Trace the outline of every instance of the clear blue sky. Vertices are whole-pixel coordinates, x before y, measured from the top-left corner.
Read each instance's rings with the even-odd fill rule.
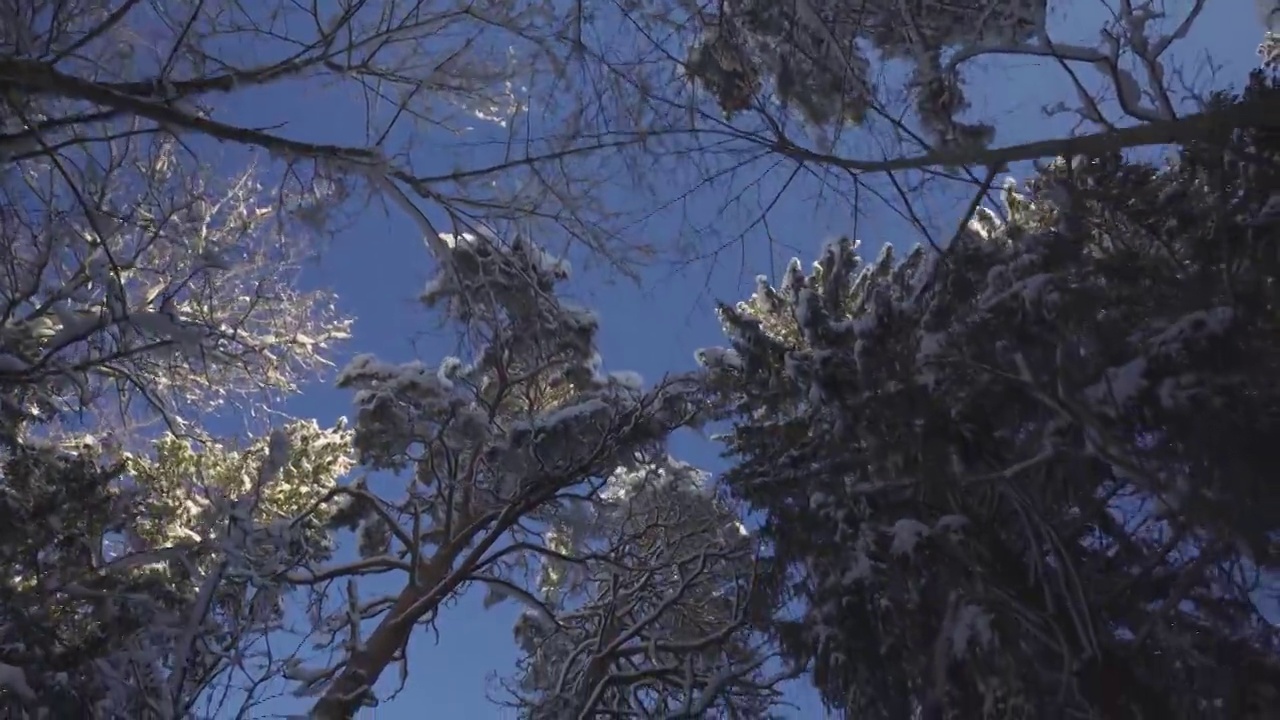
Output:
[[[747,249],[731,249],[710,267],[706,262],[674,275],[668,265],[646,273],[642,289],[623,282],[602,284],[601,269],[578,273],[571,290],[578,300],[589,302],[602,315],[602,353],[609,368],[636,370],[652,381],[667,371],[690,368],[695,348],[723,343],[711,309],[715,300],[737,300],[749,293],[755,274],[770,272],[769,247],[756,235]],[[336,288],[343,308],[356,316],[354,339],[343,349],[343,360],[355,352],[370,352],[393,362],[416,357],[432,364],[451,351],[452,336],[413,301],[432,269],[417,228],[402,215],[371,209],[333,243],[317,266],[309,271],[306,282]],[[484,611],[474,593],[440,614],[440,639],[421,631],[412,643],[408,688],[396,699],[362,716],[379,720],[496,720],[504,715],[486,700],[487,675],[510,673],[515,655],[510,633],[514,612],[500,608]],[[1000,127],[999,144],[1035,138],[1070,125],[1043,119],[1039,107],[1060,100],[1072,101],[1059,70],[1038,68],[1028,60],[1003,60],[984,64],[992,69],[984,91],[974,93],[975,108],[990,108]],[[256,120],[288,121],[287,133],[298,138],[359,141],[363,107],[357,98],[342,99],[305,90],[277,88],[254,97],[252,110],[244,110]],[[1224,66],[1219,84],[1244,82],[1260,32],[1249,0],[1212,0],[1195,33],[1186,42],[1180,56],[1192,63],[1205,48]],[[776,237],[797,250],[779,249],[774,267],[798,250],[808,262],[824,240],[853,231],[853,219],[841,204],[816,202],[812,186],[792,189],[772,211],[769,222]],[[917,241],[904,224],[881,206],[868,201],[859,220],[858,234],[868,252],[889,241],[904,250]],[[291,405],[291,411],[326,423],[352,412],[348,393],[318,383]],[[1078,0],[1060,38],[1084,40],[1097,29],[1100,5],[1094,0]],[[682,437],[676,445],[681,458],[713,471],[724,467],[713,444]],[[816,719],[822,715],[809,692],[798,688],[793,699],[802,707],[788,716]],[[661,218],[650,227],[653,242],[664,243],[680,230],[674,218]],[[933,197],[938,222],[950,228],[956,200]],[[427,135],[422,139],[445,159],[459,138]],[[305,704],[271,704],[272,712],[304,712]],[[631,188],[620,185],[609,190],[621,197]],[[1168,0],[1169,7],[1187,6],[1190,0]]]

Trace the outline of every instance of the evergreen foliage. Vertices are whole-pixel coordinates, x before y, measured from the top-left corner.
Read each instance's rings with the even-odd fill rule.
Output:
[[[799,603],[804,616],[776,627],[790,658],[812,662],[812,679],[829,704],[859,718],[954,717],[1259,718],[1274,709],[1280,682],[1276,628],[1264,618],[1279,557],[1280,493],[1274,479],[1280,412],[1279,222],[1280,137],[1271,129],[1243,128],[1180,148],[1175,160],[1161,167],[1113,157],[1062,160],[1038,173],[1023,191],[1006,184],[1002,216],[983,209],[942,255],[918,247],[898,263],[890,246],[865,266],[849,240],[830,245],[809,273],[794,261],[776,288],[763,279],[751,300],[720,309],[731,347],[701,352],[734,427],[726,438],[734,466],[724,478],[735,494],[764,517],[763,536],[790,573],[777,601]],[[1218,105],[1277,96],[1277,82],[1258,71],[1241,97],[1218,96]]]

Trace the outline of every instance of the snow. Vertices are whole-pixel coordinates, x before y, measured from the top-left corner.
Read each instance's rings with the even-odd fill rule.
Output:
[[[1042,301],[1051,299],[1049,293],[1052,289],[1052,284],[1055,279],[1054,275],[1050,273],[1038,273],[1014,282],[1009,288],[993,296],[987,297],[982,300],[980,306],[984,309],[990,309],[1006,299],[1016,295],[1019,296],[1023,307],[1030,308]]]
[[[968,221],[967,227],[969,231],[985,241],[991,240],[999,230],[1003,224],[991,210],[985,207],[980,206],[975,209],[973,218]]]
[[[961,530],[969,524],[969,520],[965,516],[952,514],[941,517],[935,524],[934,528],[936,532],[957,532]]]
[[[752,297],[753,306],[763,312],[768,312],[774,310],[773,290],[769,278],[765,275],[758,275],[755,280],[756,284],[756,289]]]
[[[597,313],[590,309],[560,299],[558,310],[559,320],[568,325],[572,325],[582,328],[594,328],[599,326],[600,319]]]
[[[910,555],[919,541],[931,534],[929,526],[915,519],[904,518],[897,521],[889,531],[893,538],[890,548],[890,553],[895,556]]]
[[[957,609],[952,628],[950,640],[950,649],[954,658],[960,659],[965,656],[970,646],[976,646],[980,648],[990,647],[994,638],[991,626],[992,617],[980,608],[974,605],[965,603]]]
[[[568,260],[556,257],[526,240],[523,244],[526,253],[534,263],[535,268],[545,275],[559,279],[568,279],[572,271],[572,267]]]
[[[708,347],[695,350],[695,360],[702,366],[709,369],[729,368],[737,370],[741,370],[743,366],[741,357],[735,349],[720,347]]]
[[[1090,400],[1104,407],[1113,405],[1121,409],[1135,399],[1147,386],[1145,375],[1148,366],[1146,358],[1137,358],[1117,368],[1109,368],[1104,375],[1104,380],[1086,389],[1085,394]]]
[[[448,356],[441,360],[437,370],[437,377],[444,388],[452,390],[454,387],[454,380],[463,372],[464,364],[460,358],[452,356]]]
[[[476,234],[464,232],[459,234],[449,233],[437,233],[440,239],[449,249],[456,250],[463,248],[473,247],[479,243]]]
[[[295,697],[306,697],[315,693],[315,685],[329,676],[330,672],[324,668],[313,668],[305,666],[299,658],[290,658],[285,663],[282,674],[285,679],[297,682],[302,685],[293,692]]]
[[[947,334],[944,332],[923,332],[920,337],[917,358],[917,366],[923,366],[927,364],[940,353],[947,339]]]
[[[422,362],[414,361],[397,365],[386,363],[369,354],[360,354],[353,358],[339,374],[336,383],[340,386],[361,386],[375,389],[379,392],[412,391],[445,393],[453,383],[446,384],[441,382],[438,373],[430,371]]]
[[[871,577],[873,568],[870,558],[866,553],[860,550],[855,550],[853,554],[853,562],[845,571],[839,581],[846,587]]]
[[[534,422],[534,426],[540,428],[550,428],[584,415],[592,414],[609,409],[609,405],[599,398],[591,398],[586,400],[565,406],[540,415]]]
[[[451,276],[441,273],[428,280],[419,296],[420,300],[427,305],[431,304],[451,287]]]
[[[660,490],[676,492],[690,492],[698,494],[708,494],[715,489],[710,474],[684,462],[668,457],[661,463],[648,464],[637,468],[618,468],[609,478],[601,497],[608,500],[621,501],[645,491],[651,492]]]
[[[609,378],[618,384],[630,390],[638,392],[644,390],[644,382],[643,378],[639,373],[632,371],[617,371],[609,373]]]
[[[1182,355],[1189,343],[1224,334],[1234,320],[1234,311],[1226,306],[1187,313],[1143,342],[1134,338],[1154,356],[1177,357]],[[1085,396],[1103,408],[1123,407],[1132,402],[1147,388],[1150,360],[1144,355],[1132,359],[1125,364],[1106,369],[1103,380],[1085,389]],[[1169,406],[1176,403],[1183,385],[1192,386],[1193,377],[1161,378],[1158,388],[1162,404]]]
[[[1234,310],[1229,307],[1217,307],[1212,309],[1191,312],[1186,314],[1150,340],[1157,352],[1170,355],[1178,355],[1182,344],[1188,340],[1224,334],[1234,319]]]

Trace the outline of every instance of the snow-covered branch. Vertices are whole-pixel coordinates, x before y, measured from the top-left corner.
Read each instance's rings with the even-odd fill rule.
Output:
[[[340,503],[332,515],[331,527],[355,531],[362,560],[296,571],[291,577],[318,588],[315,607],[324,605],[323,590],[336,580],[347,579],[346,604],[363,609],[354,614],[340,607],[320,613],[328,631],[360,632],[361,641],[344,652],[314,708],[319,717],[348,717],[355,708],[373,701],[372,688],[389,664],[405,656],[405,643],[416,624],[434,621],[443,603],[474,581],[488,585],[505,597],[521,597],[537,606],[538,588],[523,589],[518,567],[558,551],[552,528],[566,529],[619,491],[613,472],[664,455],[665,439],[674,429],[699,420],[706,410],[701,384],[693,377],[671,377],[647,387],[632,374],[605,372],[594,346],[598,323],[592,313],[561,298],[556,287],[568,277],[569,267],[522,237],[506,244],[495,235],[447,235],[435,242],[440,268],[422,298],[464,329],[472,353],[467,358],[446,358],[433,367],[420,362],[389,364],[370,356],[358,356],[340,373],[339,386],[355,391],[354,444],[363,466],[397,472],[404,488],[396,492],[362,483],[331,493]],[[404,588],[386,602],[364,599],[359,578],[366,572],[401,572]],[[375,627],[367,634],[360,627],[367,621]]]
[[[9,423],[52,418],[66,412],[87,413],[100,422],[142,422],[159,416],[174,432],[197,432],[200,414],[239,400],[257,404],[269,403],[324,368],[335,344],[348,336],[349,320],[337,313],[327,292],[303,292],[295,286],[302,261],[314,250],[307,230],[292,212],[323,197],[298,197],[292,209],[273,207],[251,172],[221,182],[204,173],[186,174],[178,164],[179,146],[160,142],[148,148],[152,154],[141,163],[130,140],[107,145],[110,165],[97,173],[73,177],[62,160],[22,166],[24,171],[6,173],[0,183],[0,213],[6,217],[0,239],[0,337],[0,380],[15,405],[29,408]],[[128,427],[115,428],[120,441]]]
[[[776,284],[763,277],[753,298],[719,310],[731,348],[699,353],[734,429],[725,438],[734,461],[723,482],[759,516],[762,539],[778,563],[765,573],[777,604],[798,610],[769,621],[791,662],[806,665],[828,704],[863,718],[978,717],[998,706],[1034,715],[1071,711],[1102,716],[1142,707],[1147,715],[1226,718],[1249,716],[1256,701],[1280,688],[1277,634],[1261,605],[1276,565],[1274,494],[1264,489],[1274,459],[1268,450],[1272,392],[1264,388],[1272,352],[1273,257],[1252,254],[1275,235],[1276,224],[1264,219],[1280,154],[1268,127],[1254,127],[1189,144],[1165,166],[1126,161],[1118,151],[1095,159],[1065,158],[1041,169],[1029,184],[1005,183],[1000,211],[980,209],[943,253],[919,247],[899,259],[890,243],[877,258],[863,258],[849,240],[829,244],[809,272],[794,260]],[[1275,101],[1277,81],[1258,71],[1241,97],[1214,96],[1210,112],[1237,103]]]
[[[533,718],[586,717],[610,714],[644,717],[678,716],[682,712],[761,712],[775,700],[773,686],[758,671],[773,656],[766,642],[752,635],[754,541],[737,522],[737,516],[702,472],[668,459],[652,466],[616,472],[596,503],[572,522],[554,524],[545,541],[556,551],[543,555],[541,599],[521,616],[515,635],[525,654],[520,675],[508,690],[524,716]]]
[[[17,700],[30,712],[41,710],[60,716],[188,718],[200,706],[230,696],[252,705],[265,682],[280,674],[284,660],[272,646],[281,627],[285,575],[294,567],[324,558],[331,550],[312,502],[344,469],[348,438],[302,422],[280,429],[241,454],[212,445],[197,449],[173,437],[158,439],[149,452],[134,451],[111,463],[99,447],[88,445],[72,452],[47,442],[32,441],[9,447],[0,497],[7,519],[3,565],[0,662],[22,670],[24,681],[38,693],[38,703],[18,693]]]

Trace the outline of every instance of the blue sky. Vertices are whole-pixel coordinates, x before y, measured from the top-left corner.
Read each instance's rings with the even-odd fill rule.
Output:
[[[592,305],[602,317],[602,354],[610,370],[633,369],[653,381],[667,371],[690,368],[694,349],[723,342],[711,308],[716,300],[738,300],[750,292],[755,274],[768,273],[798,251],[807,263],[825,240],[852,232],[854,219],[843,204],[816,201],[812,189],[797,188],[785,194],[769,215],[771,230],[785,248],[774,253],[758,236],[749,238],[747,247],[730,249],[714,262],[703,262],[681,271],[664,264],[645,273],[639,288],[623,280],[604,282],[605,269],[578,270],[570,291],[576,300]],[[343,308],[356,317],[354,337],[342,350],[342,359],[367,351],[392,362],[417,358],[432,364],[452,351],[453,336],[413,300],[431,273],[431,262],[415,225],[394,210],[388,215],[375,207],[364,213],[336,239],[306,275],[306,283],[336,289]],[[482,610],[475,592],[440,613],[438,644],[433,635],[421,631],[411,644],[409,687],[397,698],[361,716],[381,720],[415,720],[426,717],[444,720],[497,720],[505,716],[485,699],[490,673],[509,674],[515,654],[510,631],[515,612],[502,609]],[[1059,71],[1021,59],[983,63],[987,70],[973,103],[999,124],[999,145],[1036,138],[1069,127],[1070,122],[1044,119],[1038,108],[1053,101],[1074,100]],[[1190,63],[1206,48],[1223,68],[1218,85],[1243,82],[1260,35],[1252,4],[1244,0],[1210,0],[1211,7],[1180,52]],[[252,116],[288,122],[287,133],[292,137],[330,139],[361,127],[363,104],[288,87],[253,97]],[[904,250],[918,240],[904,223],[881,206],[868,202],[859,217],[857,235],[870,253],[887,241]],[[293,413],[326,423],[351,412],[350,395],[319,382],[289,406]],[[1078,0],[1069,21],[1059,21],[1060,39],[1086,39],[1097,30],[1100,4]],[[675,447],[681,458],[713,471],[723,468],[716,446],[683,436]],[[647,226],[653,243],[671,242],[681,230],[675,217],[663,217]],[[800,707],[784,714],[797,718],[821,718],[819,707],[807,691],[798,687],[792,698]],[[950,195],[930,199],[942,228],[953,224],[946,210],[957,205]],[[458,137],[426,134],[423,144],[447,149]],[[270,707],[276,712],[302,712],[306,706],[291,702]],[[606,190],[622,199],[631,189],[621,184]],[[1168,0],[1169,7],[1190,5],[1190,0]]]

